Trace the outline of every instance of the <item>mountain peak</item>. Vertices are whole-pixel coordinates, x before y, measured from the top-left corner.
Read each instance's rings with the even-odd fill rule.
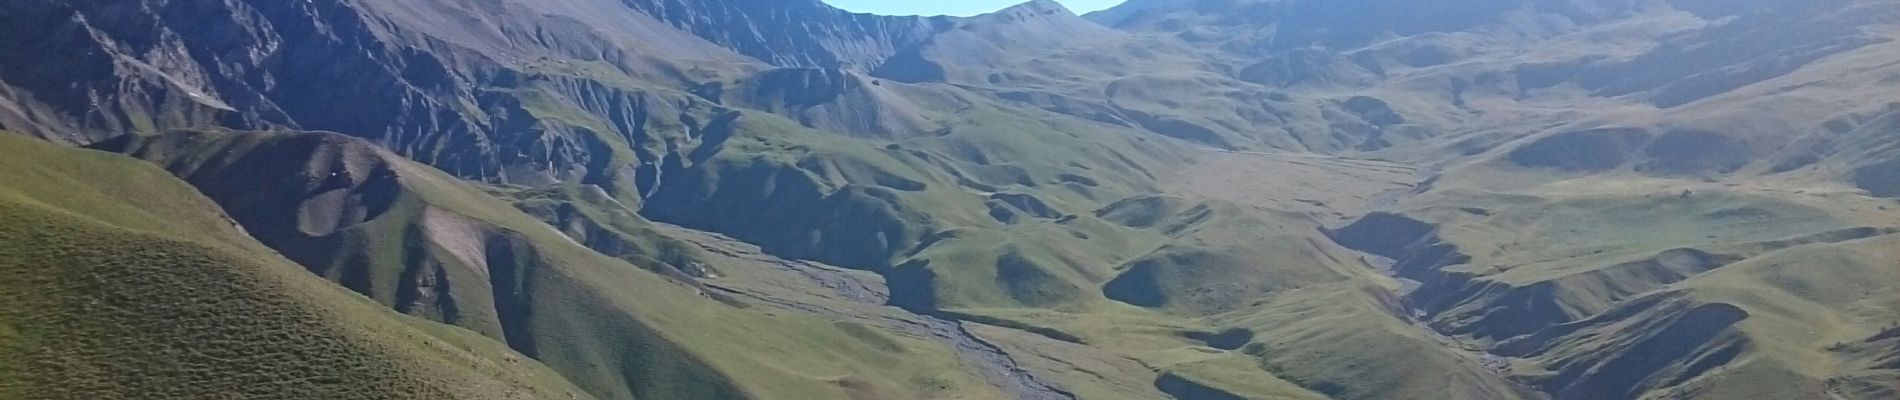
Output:
[[[1076,14],[1058,2],[1053,0],[1031,0],[985,15],[1005,15],[1020,16],[1043,15],[1053,15],[1064,14],[1072,16]]]
[[[1056,48],[1092,42],[1104,38],[1120,37],[1123,33],[1088,21],[1054,0],[1033,0],[992,13],[967,18],[960,21],[960,30],[977,35],[998,48],[1010,47],[1019,48]],[[940,34],[935,41],[941,46],[945,40]]]
[[[1110,8],[1090,13],[1084,17],[1092,21],[1103,25],[1112,27],[1151,9],[1173,7],[1191,2],[1191,0],[1131,0]]]

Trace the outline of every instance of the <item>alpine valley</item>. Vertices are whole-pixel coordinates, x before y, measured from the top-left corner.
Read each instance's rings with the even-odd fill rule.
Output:
[[[1098,400],[1361,399],[1900,399],[1900,0],[1137,0],[1086,16],[1041,0],[970,18],[860,15],[808,0],[2,0],[0,16],[0,399],[961,399]]]

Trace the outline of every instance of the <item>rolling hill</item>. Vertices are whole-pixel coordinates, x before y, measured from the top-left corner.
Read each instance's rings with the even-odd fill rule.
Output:
[[[0,130],[0,289],[0,398],[283,397],[704,399],[1602,399],[1895,398],[1900,375],[1894,241],[1900,231],[1899,2],[1884,0],[1470,0],[1449,4],[1396,0],[1137,0],[1086,16],[1040,0],[973,17],[903,17],[848,13],[815,0],[255,0],[99,2],[46,0],[0,4]]]

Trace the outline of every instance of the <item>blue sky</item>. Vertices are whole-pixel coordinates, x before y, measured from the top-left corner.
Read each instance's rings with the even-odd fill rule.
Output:
[[[990,12],[1025,2],[1028,0],[823,0],[833,6],[850,11],[890,15],[944,15],[967,16]],[[1058,0],[1064,5],[1079,14],[1107,8],[1118,4],[1125,0]]]

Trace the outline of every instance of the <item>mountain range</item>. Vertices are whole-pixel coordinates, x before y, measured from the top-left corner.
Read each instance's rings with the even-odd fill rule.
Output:
[[[23,0],[0,3],[0,398],[803,399],[1900,399],[1900,84],[1900,0],[1138,0],[1084,16],[1044,0],[968,18],[853,14],[814,0]]]

